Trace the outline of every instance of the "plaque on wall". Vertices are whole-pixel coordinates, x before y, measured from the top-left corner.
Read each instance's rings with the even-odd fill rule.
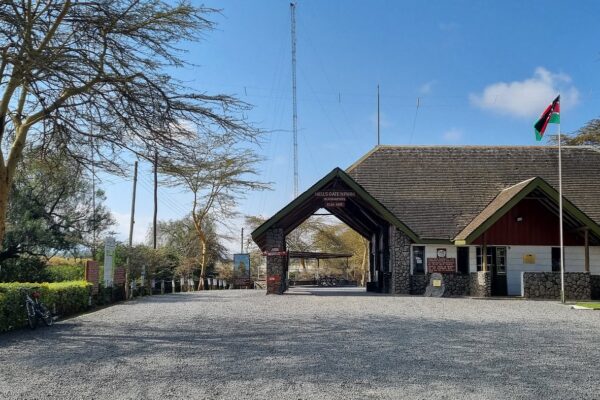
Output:
[[[445,257],[443,258],[439,257],[437,258],[427,258],[427,272],[432,273],[456,273],[456,258],[449,258]]]

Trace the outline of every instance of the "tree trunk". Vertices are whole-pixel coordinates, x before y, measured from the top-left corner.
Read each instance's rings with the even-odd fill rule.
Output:
[[[198,290],[204,290],[204,282],[206,274],[206,257],[207,253],[206,238],[203,232],[199,232],[199,239],[201,252],[200,257],[200,281],[198,286]]]
[[[361,270],[362,275],[361,280],[361,286],[365,287],[366,283],[366,279],[368,272],[368,242],[364,239],[362,239],[363,248],[363,252]]]
[[[6,222],[7,215],[9,194],[10,194],[11,183],[8,177],[7,170],[4,165],[0,165],[0,252],[3,248],[3,246],[6,229]]]

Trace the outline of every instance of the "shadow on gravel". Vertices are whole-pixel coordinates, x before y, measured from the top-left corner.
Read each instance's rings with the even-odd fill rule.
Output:
[[[134,379],[141,385],[152,385],[159,381],[181,381],[184,371],[188,384],[195,384],[198,377],[207,382],[258,381],[315,382],[327,389],[343,383],[358,385],[364,390],[410,385],[422,388],[424,394],[438,389],[471,391],[485,389],[490,393],[501,393],[508,397],[567,398],[586,397],[597,383],[598,346],[585,329],[574,326],[569,329],[550,324],[530,323],[524,326],[510,323],[479,323],[419,318],[395,318],[387,315],[328,318],[316,316],[312,319],[291,315],[273,322],[266,317],[247,318],[232,314],[221,317],[213,315],[203,320],[184,320],[174,326],[161,326],[158,320],[117,326],[109,321],[96,321],[85,324],[65,322],[32,335],[22,335],[21,340],[36,340],[35,351],[12,353],[8,361],[6,353],[0,352],[0,363],[9,361],[27,368],[56,371],[65,366],[81,366],[80,379],[95,379],[96,370],[111,369],[124,363],[129,364],[128,379]]]

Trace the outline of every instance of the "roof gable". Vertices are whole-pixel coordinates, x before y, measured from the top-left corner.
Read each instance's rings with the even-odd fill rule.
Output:
[[[285,230],[291,231],[312,214],[315,210],[315,206],[305,206],[317,191],[327,187],[327,185],[337,179],[350,189],[380,217],[404,232],[414,241],[418,241],[418,236],[392,213],[376,199],[371,196],[368,192],[345,172],[339,168],[335,168],[329,173],[274,215],[253,231],[251,235],[254,241],[262,247],[264,243],[264,237],[267,231],[271,228],[281,227]],[[336,215],[336,210],[329,211]],[[346,223],[353,223],[346,218]],[[293,213],[297,213],[294,217]]]

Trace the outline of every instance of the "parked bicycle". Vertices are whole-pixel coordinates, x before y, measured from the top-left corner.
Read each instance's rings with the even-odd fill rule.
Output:
[[[29,289],[23,288],[21,290],[25,296],[25,306],[27,314],[28,322],[30,328],[34,330],[37,326],[38,319],[41,319],[46,326],[50,326],[54,323],[54,319],[50,311],[40,300],[41,295],[40,292],[34,289],[39,289],[39,287],[33,287],[31,293],[29,293]]]

